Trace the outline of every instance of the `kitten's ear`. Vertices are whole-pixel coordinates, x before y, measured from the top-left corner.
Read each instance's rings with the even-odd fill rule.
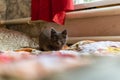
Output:
[[[63,36],[64,35],[67,35],[67,30],[66,29],[62,31]]]
[[[51,28],[51,34],[56,34],[56,30],[53,28]]]
[[[51,37],[52,39],[55,38],[57,33],[55,29],[53,28],[51,28]]]
[[[61,31],[63,32],[61,33],[64,39],[65,38],[67,37],[67,30],[63,30],[65,31]]]

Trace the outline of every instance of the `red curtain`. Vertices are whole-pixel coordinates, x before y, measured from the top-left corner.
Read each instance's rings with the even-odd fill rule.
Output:
[[[72,0],[32,0],[31,11],[31,20],[43,20],[51,22],[54,22],[60,24],[64,24],[65,16],[66,11],[69,11],[74,9],[73,2]]]

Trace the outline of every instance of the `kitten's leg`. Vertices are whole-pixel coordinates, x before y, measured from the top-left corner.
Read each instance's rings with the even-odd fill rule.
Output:
[[[44,51],[46,51],[42,48],[40,47],[36,50]]]

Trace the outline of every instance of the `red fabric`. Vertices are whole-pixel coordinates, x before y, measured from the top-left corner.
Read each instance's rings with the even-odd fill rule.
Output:
[[[74,9],[73,2],[72,0],[32,0],[31,10],[32,8],[31,12],[32,10],[31,15],[31,20],[43,20],[51,22],[55,22],[59,24],[64,24],[65,15],[66,11],[73,10]]]

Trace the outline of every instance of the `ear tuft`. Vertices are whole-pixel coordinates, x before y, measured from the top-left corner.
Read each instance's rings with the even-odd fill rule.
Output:
[[[51,30],[51,34],[57,33],[56,32],[56,31],[52,26]]]
[[[67,30],[66,29],[62,31],[63,36],[64,35],[67,35]]]
[[[55,37],[57,33],[55,29],[53,28],[51,28],[51,38],[54,38]]]

